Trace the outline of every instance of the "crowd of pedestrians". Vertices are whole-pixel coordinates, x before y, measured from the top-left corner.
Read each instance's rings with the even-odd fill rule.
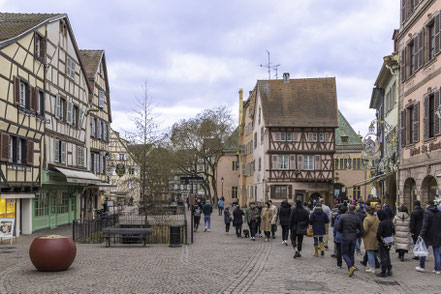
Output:
[[[237,238],[248,238],[252,241],[256,241],[256,237],[264,237],[265,242],[275,239],[278,225],[281,227],[281,237],[282,245],[288,246],[289,239],[294,250],[294,258],[302,257],[302,249],[304,237],[312,237],[314,246],[313,257],[323,257],[328,246],[329,234],[332,233],[334,243],[332,257],[336,258],[337,267],[342,268],[344,260],[347,267],[348,277],[353,276],[358,269],[355,260],[355,254],[362,255],[362,249],[366,250],[360,264],[364,266],[366,272],[374,274],[379,277],[392,276],[391,248],[397,255],[399,261],[404,262],[406,254],[411,254],[414,245],[419,241],[424,241],[425,245],[432,248],[434,259],[434,274],[441,274],[440,266],[441,260],[441,206],[436,205],[433,201],[429,201],[424,210],[419,200],[414,201],[414,208],[410,216],[408,208],[404,205],[399,206],[396,215],[387,204],[376,203],[374,207],[362,202],[342,203],[335,205],[332,209],[321,200],[316,201],[310,205],[297,200],[293,206],[287,200],[283,200],[278,208],[271,200],[264,202],[250,202],[248,208],[242,209],[237,203],[231,208],[225,205],[225,200],[221,198],[218,202],[219,216],[224,216],[225,233],[230,234],[231,224],[235,229]],[[209,201],[203,204],[199,199],[197,204],[193,206],[194,227],[196,233],[203,213],[204,216],[204,231],[211,231],[211,216],[213,208]],[[425,272],[426,256],[413,256],[413,260],[419,260],[419,265],[415,267],[418,272]]]

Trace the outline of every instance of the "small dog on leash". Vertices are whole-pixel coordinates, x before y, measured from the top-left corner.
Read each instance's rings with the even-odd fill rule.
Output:
[[[249,238],[250,234],[249,236],[249,230],[248,229],[244,229],[243,232],[245,238]]]

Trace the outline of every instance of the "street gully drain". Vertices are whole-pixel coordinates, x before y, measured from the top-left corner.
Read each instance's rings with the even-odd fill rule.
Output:
[[[323,282],[319,282],[315,281],[314,282],[306,281],[287,281],[285,284],[285,288],[288,290],[292,290],[313,291],[328,291],[327,286],[327,284]]]
[[[390,281],[376,280],[377,283],[381,285],[392,286],[399,286],[400,284],[396,281]]]

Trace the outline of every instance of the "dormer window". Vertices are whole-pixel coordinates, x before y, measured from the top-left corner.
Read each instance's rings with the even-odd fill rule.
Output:
[[[43,62],[45,54],[45,40],[43,36],[38,33],[35,33],[35,49],[34,54],[35,58],[41,62]]]
[[[342,143],[348,143],[349,139],[348,141],[349,137],[345,134],[341,136],[341,139]]]

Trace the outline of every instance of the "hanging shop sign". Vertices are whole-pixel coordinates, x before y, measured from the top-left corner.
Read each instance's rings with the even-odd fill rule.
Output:
[[[115,169],[116,173],[119,177],[122,177],[125,173],[126,170],[124,165],[120,163],[118,164],[117,164]]]
[[[410,151],[410,156],[421,155],[419,154],[429,153],[433,151],[440,150],[441,148],[441,141],[436,143],[433,142],[429,144],[425,144],[419,147],[411,148]]]

